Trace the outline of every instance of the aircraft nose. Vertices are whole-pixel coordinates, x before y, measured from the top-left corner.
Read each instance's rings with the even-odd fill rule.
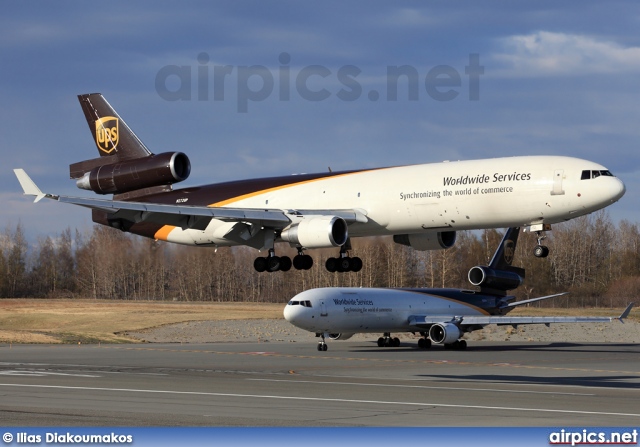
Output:
[[[624,183],[618,178],[613,178],[614,182],[612,182],[610,188],[609,188],[611,196],[611,203],[618,201],[626,192],[626,187]]]
[[[615,199],[616,201],[620,199],[626,192],[626,187],[624,183],[619,179],[618,178],[619,184],[619,191],[617,196]]]
[[[302,309],[301,306],[288,304],[285,308],[283,313],[285,320],[294,325],[294,326],[298,326]]]

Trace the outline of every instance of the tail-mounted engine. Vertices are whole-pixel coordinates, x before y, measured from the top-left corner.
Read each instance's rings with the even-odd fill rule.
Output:
[[[503,270],[497,270],[484,266],[475,266],[468,272],[468,278],[471,284],[477,286],[506,291],[515,289],[524,283],[524,271],[522,271],[522,277],[517,271]],[[510,269],[516,270],[521,270],[511,266]]]
[[[76,184],[79,188],[93,191],[99,194],[119,194],[150,187],[169,185],[182,181],[188,178],[191,168],[189,159],[183,152],[175,152],[171,153],[164,153],[95,167],[77,179]]]
[[[489,265],[490,266],[476,266],[471,269],[468,274],[468,278],[471,284],[475,286],[479,286],[483,292],[492,293],[503,296],[506,295],[506,291],[515,289],[524,283],[525,275],[525,270],[511,265],[514,259],[517,242],[520,230],[517,226],[508,229],[504,236]]]

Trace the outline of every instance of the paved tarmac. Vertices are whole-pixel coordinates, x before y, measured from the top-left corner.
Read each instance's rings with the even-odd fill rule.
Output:
[[[412,426],[640,426],[640,343],[519,343],[475,342],[465,351],[450,351],[438,346],[424,352],[415,348],[415,343],[404,343],[398,348],[378,348],[374,341],[330,341],[328,352],[318,352],[314,342],[105,345],[0,345],[0,420],[3,426]]]

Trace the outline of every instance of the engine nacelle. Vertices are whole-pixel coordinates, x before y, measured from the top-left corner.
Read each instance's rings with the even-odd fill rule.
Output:
[[[346,242],[348,237],[348,227],[346,221],[340,217],[336,216],[311,216],[305,217],[302,221],[293,224],[283,230],[280,236],[282,240],[288,242],[293,246],[300,246],[306,248],[327,248],[343,246]]]
[[[451,323],[438,323],[431,326],[429,330],[429,337],[433,343],[438,344],[448,344],[456,342],[461,336],[461,332],[459,328],[455,325]]]
[[[516,272],[503,270],[495,270],[485,266],[477,266],[469,270],[468,278],[471,284],[478,286],[488,287],[500,290],[510,290],[515,289],[524,283],[524,278]]]
[[[355,335],[354,333],[338,333],[334,334],[330,334],[328,335],[331,340],[345,340],[349,339]]]
[[[452,247],[456,241],[456,231],[444,231],[446,232],[429,233],[407,234],[394,235],[393,238],[394,242],[403,245],[409,246],[419,251],[447,249]]]
[[[178,152],[164,153],[127,161],[99,166],[86,173],[76,181],[78,188],[94,191],[99,194],[119,194],[150,187],[168,185],[182,181],[188,178],[191,168],[189,159],[184,153]]]

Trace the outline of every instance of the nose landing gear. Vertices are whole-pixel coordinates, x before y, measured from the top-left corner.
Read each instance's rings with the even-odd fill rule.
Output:
[[[546,258],[549,254],[549,248],[546,246],[541,245],[543,240],[546,239],[546,234],[545,236],[544,231],[536,231],[537,239],[537,244],[538,244],[534,249],[534,256],[540,258]]]
[[[325,334],[323,333],[320,335],[322,339],[318,344],[317,349],[319,351],[327,351],[328,348],[326,343],[325,340]]]

